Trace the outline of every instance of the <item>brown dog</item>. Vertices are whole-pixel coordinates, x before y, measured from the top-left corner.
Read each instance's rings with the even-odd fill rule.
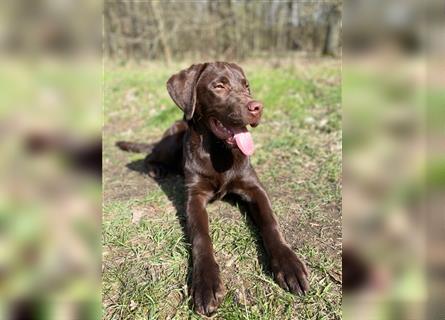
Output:
[[[248,82],[242,69],[237,64],[222,62],[214,62],[194,65],[172,76],[167,83],[168,92],[174,101],[184,113],[184,120],[176,122],[164,135],[161,141],[155,145],[148,159],[149,170],[151,175],[159,177],[171,170],[182,172],[185,178],[187,197],[186,209],[188,230],[192,248],[193,271],[191,292],[195,308],[198,313],[209,315],[215,311],[223,295],[223,287],[220,277],[219,267],[214,259],[213,248],[209,234],[208,216],[205,207],[208,202],[220,198],[229,193],[238,194],[248,205],[250,213],[261,235],[269,258],[272,271],[277,282],[281,287],[294,293],[304,294],[308,289],[307,268],[286,243],[279,231],[277,222],[273,214],[269,198],[249,161],[249,157],[255,151],[252,138],[246,127],[250,124],[253,128],[259,124],[263,108],[261,103],[252,99]],[[152,148],[148,145],[118,142],[120,148],[131,151],[148,151]]]

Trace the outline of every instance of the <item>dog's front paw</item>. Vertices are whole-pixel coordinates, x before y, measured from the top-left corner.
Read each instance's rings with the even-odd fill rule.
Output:
[[[201,262],[193,267],[193,273],[191,293],[195,310],[197,313],[208,316],[215,312],[220,303],[224,293],[224,289],[220,277],[218,265],[214,262],[207,263]]]
[[[284,246],[272,254],[271,261],[271,268],[277,283],[284,289],[296,294],[305,294],[309,290],[308,273],[306,266],[288,246]]]

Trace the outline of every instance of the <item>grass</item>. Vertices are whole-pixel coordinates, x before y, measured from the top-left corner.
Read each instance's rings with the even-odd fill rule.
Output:
[[[262,124],[251,131],[257,148],[252,158],[252,162],[268,191],[285,237],[291,246],[307,263],[311,271],[310,279],[311,289],[306,297],[298,297],[287,293],[275,284],[264,260],[264,253],[255,230],[236,206],[221,201],[208,205],[211,235],[227,293],[215,319],[341,319],[341,147],[340,68],[338,62],[330,60],[286,62],[278,66],[255,60],[242,64],[249,78],[254,96],[265,103],[265,111]],[[138,66],[120,66],[107,62],[105,72],[104,177],[103,242],[103,305],[105,319],[199,319],[190,307],[187,285],[189,277],[189,246],[182,231],[185,223],[183,213],[184,190],[179,177],[169,177],[159,185],[145,175],[125,167],[130,163],[136,163],[145,156],[123,153],[114,147],[115,141],[123,139],[134,141],[156,141],[174,120],[181,118],[181,112],[170,99],[165,88],[165,79],[188,64],[178,64],[168,67],[149,64]]]

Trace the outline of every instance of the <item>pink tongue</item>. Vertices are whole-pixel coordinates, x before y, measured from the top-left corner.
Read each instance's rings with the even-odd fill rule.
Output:
[[[238,147],[242,152],[244,155],[248,156],[252,155],[254,151],[254,144],[250,132],[248,132],[246,128],[241,128],[243,129],[237,129],[241,131],[236,133],[235,132],[234,136],[236,143]]]

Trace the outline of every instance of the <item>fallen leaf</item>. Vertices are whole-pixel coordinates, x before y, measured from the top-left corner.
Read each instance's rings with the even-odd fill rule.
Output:
[[[141,219],[144,215],[144,210],[140,208],[134,208],[132,212],[132,223],[135,224],[139,223]]]
[[[143,206],[133,208],[132,211],[132,223],[135,224],[139,223],[142,218],[145,217],[152,217],[156,215],[156,209],[152,206],[148,205],[141,207]]]
[[[132,300],[131,301],[129,306],[131,311],[135,310],[137,308],[138,304]]]

